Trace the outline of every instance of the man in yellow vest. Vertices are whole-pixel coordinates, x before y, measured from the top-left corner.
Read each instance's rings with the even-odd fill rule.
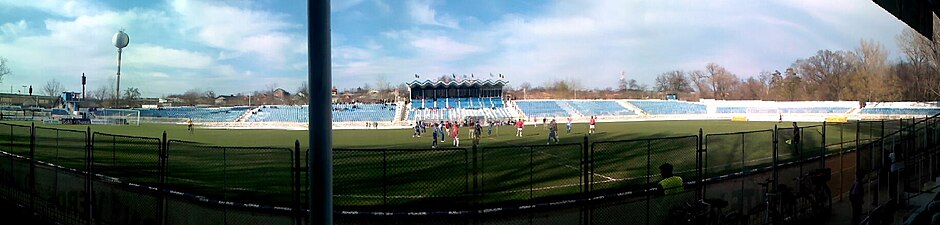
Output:
[[[684,192],[684,183],[681,177],[673,175],[673,165],[667,163],[663,163],[659,168],[661,172],[663,179],[658,183],[662,190],[664,195],[669,195],[676,194]]]

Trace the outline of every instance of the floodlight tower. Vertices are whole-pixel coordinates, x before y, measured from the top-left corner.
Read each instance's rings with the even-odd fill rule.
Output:
[[[117,79],[116,89],[115,102],[115,107],[118,107],[119,103],[120,95],[120,75],[121,63],[122,49],[126,47],[129,43],[129,38],[127,34],[125,34],[123,29],[117,32],[113,37],[112,42],[115,47],[118,48],[118,56]]]

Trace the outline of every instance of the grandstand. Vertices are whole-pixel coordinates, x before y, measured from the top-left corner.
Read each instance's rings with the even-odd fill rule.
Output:
[[[629,103],[639,108],[644,112],[651,115],[661,115],[684,114],[706,114],[706,108],[705,104],[680,101],[647,100],[628,100]]]

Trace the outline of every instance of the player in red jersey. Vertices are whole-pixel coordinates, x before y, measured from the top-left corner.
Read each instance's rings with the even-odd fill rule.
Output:
[[[523,135],[523,130],[524,122],[522,119],[518,119],[515,125],[516,125],[517,131],[516,136],[518,137],[522,137]]]
[[[589,134],[593,134],[595,133],[596,123],[596,116],[592,116],[590,119],[589,126]]]

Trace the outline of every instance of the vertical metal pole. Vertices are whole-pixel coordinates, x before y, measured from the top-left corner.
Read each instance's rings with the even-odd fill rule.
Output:
[[[160,192],[159,190],[160,196],[161,206],[159,210],[160,216],[159,220],[161,225],[165,225],[167,218],[167,211],[166,186],[168,163],[168,147],[167,134],[165,130],[162,135],[161,144],[160,142],[161,150],[159,154],[160,166]]]
[[[85,185],[85,201],[86,213],[85,217],[87,224],[94,224],[93,217],[93,185],[91,179],[93,171],[93,136],[91,132],[90,126],[86,128],[86,135],[85,139],[86,143],[85,147],[86,153],[85,164],[86,162]]]
[[[585,203],[590,197],[590,193],[592,182],[592,167],[590,166],[591,158],[591,151],[589,145],[589,140],[587,135],[583,136],[582,151],[582,187],[581,191],[582,195],[582,199]],[[584,204],[582,210],[582,224],[592,224],[593,207],[589,204]]]
[[[842,189],[844,185],[844,176],[845,172],[844,167],[844,151],[845,153],[844,144],[844,137],[845,123],[839,123],[839,129],[840,139],[839,144],[840,148],[839,155],[840,168],[839,169],[839,201],[843,200],[844,196],[844,190]]]
[[[745,177],[749,175],[748,173],[748,169],[746,165],[746,161],[745,140],[745,134],[741,132],[741,162],[741,177]],[[745,197],[745,185],[743,180],[739,182],[740,184],[740,194],[738,200],[739,198],[740,209],[746,209],[745,204],[746,204]]]
[[[310,84],[310,103],[308,115],[309,119],[309,141],[313,154],[309,154],[308,165],[309,171],[308,175],[310,182],[310,224],[329,225],[333,224],[332,212],[333,208],[332,195],[332,154],[331,111],[330,107],[331,97],[331,84],[330,1],[308,1],[308,21],[310,28],[308,39],[311,44],[308,45],[309,59],[309,65],[308,80]]]
[[[388,177],[387,173],[388,167],[388,162],[387,157],[388,149],[384,149],[382,150],[383,156],[383,162],[382,166],[383,170],[382,183],[383,195],[383,210],[388,211],[389,211],[387,200],[388,200]]]
[[[646,157],[647,155],[646,172],[646,183],[648,187],[651,183],[651,179],[652,175],[651,170],[651,140],[647,140],[647,152]],[[646,225],[650,225],[651,221],[651,215],[650,217],[651,209],[650,211],[651,201],[651,194],[647,193],[646,196]]]
[[[703,173],[703,150],[702,146],[703,130],[704,129],[700,128],[696,140],[696,149],[697,177],[695,181],[699,188],[696,192],[696,199],[704,199],[704,193],[705,187]]]
[[[777,167],[779,160],[779,148],[778,143],[779,145],[778,129],[777,125],[774,125],[772,136],[772,147],[773,151],[772,156],[772,179],[774,187],[777,185],[778,181],[778,172]]]
[[[118,48],[118,65],[117,76],[116,95],[114,96],[115,108],[119,108],[120,94],[120,76],[121,64],[122,52],[122,48]]]
[[[223,147],[222,149],[223,155],[222,153],[223,169],[223,178],[222,197],[223,201],[228,202],[227,195],[228,184],[227,180],[227,148]],[[222,209],[223,213],[223,220],[224,224],[228,224],[228,215],[227,217],[228,208],[226,207]]]
[[[33,121],[30,126],[29,139],[29,154],[28,152],[29,160],[29,169],[28,182],[27,184],[28,188],[27,192],[29,201],[29,207],[32,212],[36,212],[35,201],[36,190],[35,171],[36,164],[35,153],[35,124]]]
[[[825,121],[822,126],[822,146],[820,158],[820,168],[826,168],[826,159],[827,157],[828,149],[826,145],[826,141],[827,135],[826,136],[827,131],[827,127]]]
[[[292,174],[294,179],[292,184],[293,188],[294,196],[294,217],[295,225],[300,225],[303,223],[301,195],[301,186],[302,184],[301,179],[300,154],[300,144],[299,140],[295,140],[293,152],[293,169]]]

